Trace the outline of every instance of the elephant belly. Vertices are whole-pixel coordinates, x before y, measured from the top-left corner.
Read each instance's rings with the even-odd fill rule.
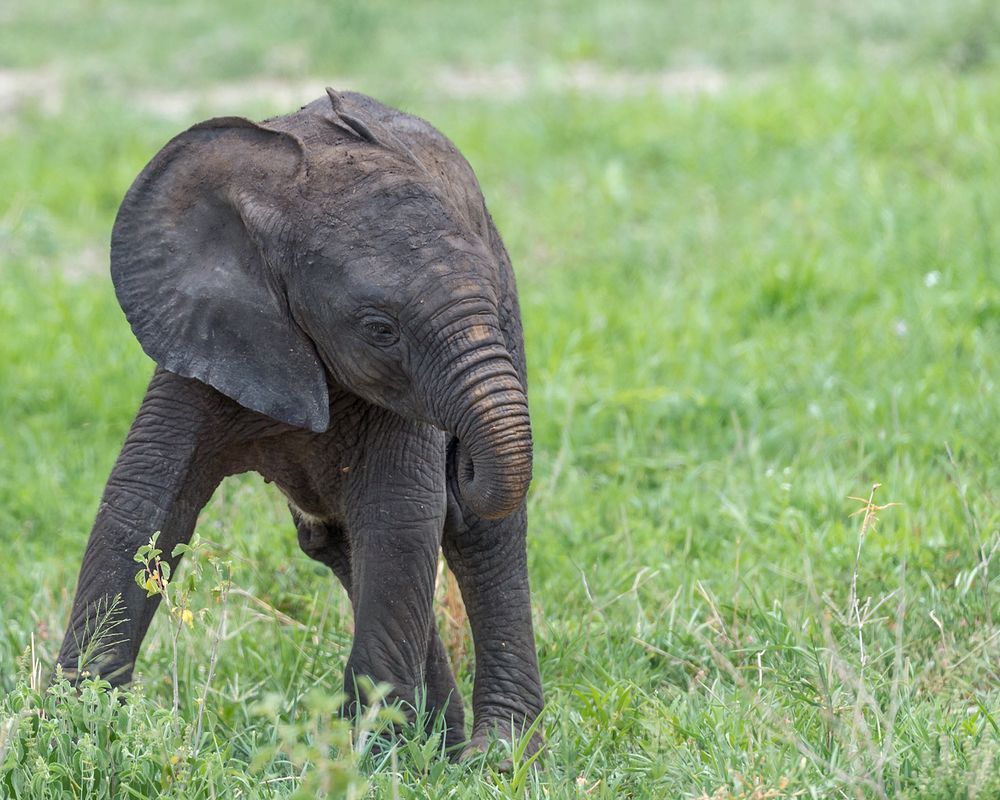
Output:
[[[300,518],[310,523],[317,524],[340,521],[340,511],[341,481],[339,475],[319,475],[307,465],[289,462],[279,458],[258,466],[256,470],[267,483],[272,483],[280,490],[287,500],[292,511]]]

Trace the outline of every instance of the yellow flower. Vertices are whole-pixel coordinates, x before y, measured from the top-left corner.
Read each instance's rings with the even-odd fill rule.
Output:
[[[188,625],[189,627],[193,627],[193,614],[191,610],[186,608],[180,611],[180,618],[184,624]]]

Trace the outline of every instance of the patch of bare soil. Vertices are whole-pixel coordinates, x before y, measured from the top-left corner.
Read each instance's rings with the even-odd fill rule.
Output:
[[[512,63],[490,68],[461,71],[450,69],[439,72],[436,82],[439,88],[451,97],[496,97],[504,99],[517,99],[535,88],[558,92],[574,92],[612,98],[650,95],[715,94],[727,84],[724,74],[710,67],[700,67],[652,72],[632,72],[609,70],[591,62],[582,62],[563,69],[545,70],[532,74]]]
[[[611,98],[656,95],[664,96],[717,93],[726,85],[725,75],[713,68],[704,67],[641,73],[607,70],[594,63],[580,63],[564,69],[531,72],[512,64],[472,70],[444,69],[432,77],[432,88],[448,97],[509,100],[521,97],[534,90],[557,92],[573,92]],[[141,105],[154,113],[172,118],[186,118],[200,109],[213,114],[239,113],[249,106],[272,105],[278,114],[291,110],[318,97],[326,85],[343,88],[360,86],[359,80],[317,78],[290,80],[262,79],[214,85],[199,89],[145,92],[138,99]]]
[[[212,115],[245,114],[248,106],[258,107],[263,106],[273,107],[276,113],[287,113],[322,95],[325,87],[331,85],[339,88],[352,85],[352,81],[317,78],[291,80],[269,79],[252,79],[237,83],[221,83],[195,89],[166,91],[148,90],[139,95],[137,101],[143,108],[161,116],[180,119],[188,117],[200,110]]]
[[[61,78],[55,70],[48,68],[35,70],[0,69],[0,115],[5,118],[10,118],[26,105],[37,104],[44,113],[51,114],[59,113],[63,106],[64,96]]]
[[[85,281],[95,276],[103,276],[108,273],[110,260],[107,243],[99,245],[95,243],[84,247],[72,255],[60,258],[55,265],[62,275],[71,282],[78,282]]]
[[[631,72],[610,70],[591,62],[583,62],[563,68],[544,69],[532,72],[514,64],[463,70],[448,67],[431,78],[433,89],[453,98],[479,98],[516,99],[534,90],[573,92],[611,98],[656,95],[714,94],[726,85],[725,75],[711,66],[649,72]],[[261,78],[188,89],[163,90],[153,89],[141,92],[134,100],[143,108],[158,115],[173,119],[189,118],[199,111],[215,115],[245,112],[247,107],[273,106],[276,113],[284,113],[320,96],[324,87],[330,84],[339,88],[361,86],[358,80],[309,77],[291,80]],[[53,67],[34,70],[0,70],[0,115],[9,118],[29,103],[36,103],[44,113],[57,114],[64,108],[65,94],[62,77]]]

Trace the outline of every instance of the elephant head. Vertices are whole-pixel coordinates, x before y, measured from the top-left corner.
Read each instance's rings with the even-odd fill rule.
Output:
[[[118,299],[144,351],[165,369],[206,383],[244,406],[288,424],[322,432],[329,426],[330,391],[346,391],[406,417],[429,423],[457,437],[462,453],[458,477],[462,494],[473,512],[488,519],[508,515],[522,504],[531,476],[531,435],[523,375],[510,351],[517,346],[501,319],[513,289],[509,266],[490,243],[488,219],[472,172],[443,138],[431,141],[377,113],[355,96],[332,93],[297,113],[258,124],[239,118],[218,118],[196,125],[169,142],[139,175],[121,205],[112,236],[112,273]]]

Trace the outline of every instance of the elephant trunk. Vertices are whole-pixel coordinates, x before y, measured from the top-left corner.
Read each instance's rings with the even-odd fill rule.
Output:
[[[532,476],[532,437],[526,395],[506,348],[498,344],[479,347],[461,360],[462,364],[448,371],[449,400],[443,426],[459,439],[457,474],[460,492],[471,510],[484,519],[499,519],[516,511],[524,501]]]

